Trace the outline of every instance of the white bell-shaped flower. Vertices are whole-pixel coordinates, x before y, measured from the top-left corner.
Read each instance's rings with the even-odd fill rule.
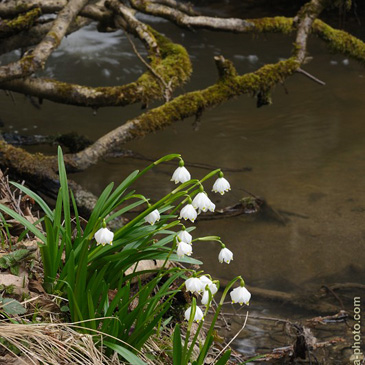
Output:
[[[178,257],[190,256],[192,253],[192,245],[182,241],[181,240],[178,244],[177,253]]]
[[[225,247],[223,248],[222,248],[219,254],[218,259],[220,263],[222,263],[224,262],[228,264],[233,260],[233,254],[230,250]]]
[[[179,166],[174,172],[170,181],[174,181],[176,185],[178,182],[183,183],[189,181],[191,178],[191,176],[188,170],[183,166]]]
[[[185,220],[189,219],[193,224],[198,215],[193,205],[192,204],[188,204],[184,207],[183,207],[180,213],[179,219],[183,218]]]
[[[223,177],[218,177],[214,184],[212,191],[216,193],[220,193],[222,195],[230,190],[231,190],[230,183]]]
[[[208,305],[209,301],[209,292],[208,290],[204,290],[203,295],[201,301],[202,304],[204,305]]]
[[[114,239],[114,233],[112,232],[107,228],[101,228],[95,233],[94,237],[98,245],[100,244],[104,246],[107,244],[108,244],[112,245],[113,237]]]
[[[192,235],[184,229],[177,234],[179,235],[177,235],[180,240],[189,244],[192,244]]]
[[[144,217],[145,221],[151,224],[152,226],[156,222],[160,220],[160,214],[158,210],[156,209],[150,213],[146,216]]]
[[[193,277],[191,277],[185,281],[186,290],[192,292],[192,293],[196,292],[200,292],[204,290],[204,285],[199,278]]]
[[[193,320],[197,322],[201,321],[199,320],[204,320],[204,315],[201,309],[197,306],[196,307],[195,314]],[[186,310],[184,315],[186,320],[189,321],[192,309],[191,305],[187,310]]]
[[[241,286],[234,289],[230,292],[232,303],[239,303],[240,305],[244,304],[249,305],[250,297],[251,299],[251,293],[243,286]]]
[[[205,192],[199,192],[194,198],[192,202],[193,207],[198,210],[198,215],[201,211],[205,212],[208,210],[214,212],[215,206],[211,201]]]

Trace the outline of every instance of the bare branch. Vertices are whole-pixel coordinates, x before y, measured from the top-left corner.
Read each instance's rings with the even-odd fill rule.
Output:
[[[327,84],[326,83],[317,78],[306,71],[300,68],[298,68],[296,72],[300,73],[304,75],[313,81],[314,81],[323,86]]]

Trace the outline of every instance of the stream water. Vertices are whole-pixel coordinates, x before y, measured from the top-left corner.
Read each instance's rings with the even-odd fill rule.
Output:
[[[278,85],[273,93],[273,105],[257,109],[254,97],[242,96],[204,114],[198,132],[192,127],[193,119],[184,120],[163,131],[129,143],[125,147],[141,154],[156,158],[172,152],[181,153],[187,162],[205,163],[224,168],[251,167],[251,171],[225,174],[232,187],[232,192],[214,200],[218,209],[237,203],[248,191],[265,199],[274,209],[290,213],[288,223],[283,226],[272,220],[252,219],[242,216],[227,219],[197,222],[198,235],[218,234],[234,253],[234,261],[229,265],[220,265],[217,260],[219,248],[209,243],[199,243],[194,248],[194,257],[204,260],[204,267],[213,277],[228,280],[241,273],[248,285],[292,293],[304,292],[337,282],[365,283],[365,237],[364,219],[365,213],[365,155],[364,94],[365,68],[358,63],[344,56],[331,54],[324,43],[312,37],[308,51],[314,59],[304,68],[327,84],[322,86],[299,74],[287,80],[284,87]],[[281,35],[256,36],[205,31],[189,32],[160,19],[147,18],[158,30],[185,46],[190,54],[194,69],[192,79],[181,91],[201,89],[215,82],[217,76],[213,57],[221,54],[233,61],[239,73],[254,71],[261,66],[289,56],[293,38]],[[50,60],[45,75],[86,85],[117,85],[135,80],[144,70],[122,32],[99,34],[92,25],[66,38]],[[20,134],[54,134],[74,131],[95,139],[142,112],[139,105],[125,108],[104,108],[94,113],[89,109],[61,105],[45,101],[40,110],[35,109],[24,96],[14,95],[15,103],[2,93],[0,97],[0,115],[5,131],[15,131]],[[71,177],[96,194],[111,181],[120,182],[131,170],[144,167],[148,162],[125,158],[104,160],[86,171]],[[245,330],[235,343],[237,349],[247,354],[281,346],[289,341],[279,342],[281,330],[271,328],[270,336],[261,322],[249,321]],[[295,307],[253,299],[250,308],[252,314],[298,319],[313,315]],[[168,192],[172,186],[168,179],[174,168],[170,166],[160,168],[137,187],[141,192],[155,199]],[[324,336],[342,336],[347,331],[345,326],[338,326]],[[365,29],[350,23],[349,28],[365,41]],[[350,350],[345,350],[342,359],[333,358],[328,363],[347,363]],[[202,177],[207,171],[191,167],[192,176]],[[31,151],[54,152],[52,147],[31,147]],[[233,329],[239,329],[244,320],[231,318]],[[365,293],[357,291],[352,294],[365,298]],[[137,45],[141,53],[145,54],[142,45]]]

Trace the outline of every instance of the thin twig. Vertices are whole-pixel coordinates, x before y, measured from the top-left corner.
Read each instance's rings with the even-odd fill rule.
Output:
[[[144,59],[138,51],[134,43],[127,32],[125,32],[125,34],[132,47],[134,52],[140,60],[148,69],[160,82],[163,85],[164,89],[164,94],[166,102],[170,101],[171,97],[171,79],[168,85],[162,77],[162,76],[157,73]]]
[[[327,84],[326,83],[312,75],[306,71],[305,71],[301,68],[299,68],[295,71],[298,73],[300,73],[304,75],[313,81],[317,82],[318,83],[323,86]]]
[[[215,363],[218,358],[230,345],[238,336],[243,330],[245,328],[247,321],[249,312],[247,311],[244,323],[242,327],[236,334],[226,345],[218,354],[215,358],[214,361]]]

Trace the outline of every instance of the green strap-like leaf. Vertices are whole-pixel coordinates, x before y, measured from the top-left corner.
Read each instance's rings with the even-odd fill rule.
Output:
[[[129,350],[117,344],[114,344],[108,341],[103,341],[104,345],[120,354],[128,363],[135,365],[145,365],[147,364]]]

